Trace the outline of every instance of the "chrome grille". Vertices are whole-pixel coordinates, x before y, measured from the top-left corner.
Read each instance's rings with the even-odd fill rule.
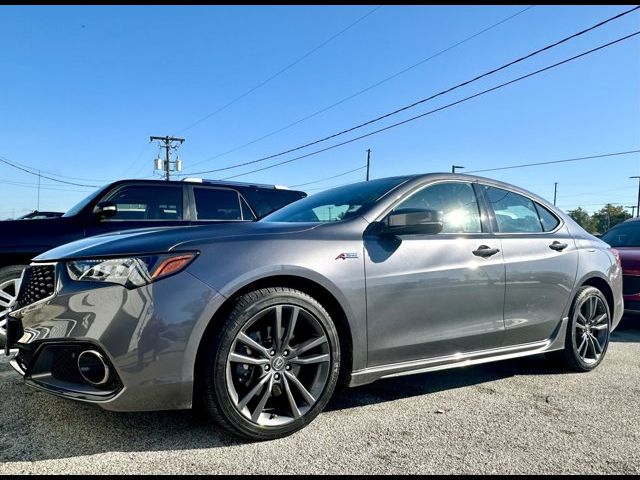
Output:
[[[54,295],[55,291],[55,265],[33,265],[26,268],[24,272],[15,306],[16,310],[45,299]]]

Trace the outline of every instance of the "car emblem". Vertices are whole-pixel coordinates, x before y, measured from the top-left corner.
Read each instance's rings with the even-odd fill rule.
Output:
[[[273,366],[274,370],[279,371],[283,369],[284,367],[286,362],[285,361],[282,357],[276,357],[273,362]]]
[[[358,254],[356,253],[340,253],[335,259],[335,260],[342,259],[340,260],[352,259],[356,259],[358,258]]]

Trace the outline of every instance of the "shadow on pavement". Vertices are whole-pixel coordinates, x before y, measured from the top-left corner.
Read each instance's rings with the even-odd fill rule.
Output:
[[[26,387],[6,363],[0,363],[0,388],[2,392],[2,427],[0,431],[0,462],[34,461],[66,458],[112,452],[128,452],[203,449],[241,445],[247,443],[228,434],[216,426],[195,418],[191,411],[136,413],[116,413],[104,411],[97,407],[78,403],[34,391]],[[518,375],[522,376],[559,374],[564,373],[556,368],[542,356],[530,357],[459,369],[381,380],[372,384],[352,389],[339,389],[325,410],[336,411],[381,403],[448,390],[482,384]],[[612,342],[640,342],[640,317],[629,319],[625,318],[612,337]]]
[[[627,314],[622,319],[617,329],[613,333],[611,337],[611,342],[620,343],[632,343],[630,342],[640,343],[640,314]]]

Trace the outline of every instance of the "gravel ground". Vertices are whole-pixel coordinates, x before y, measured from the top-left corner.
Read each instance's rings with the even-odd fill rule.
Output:
[[[384,380],[368,386],[338,392],[326,412],[301,432],[285,439],[260,443],[241,442],[212,426],[195,422],[189,412],[169,412],[117,414],[43,394],[26,388],[4,359],[0,360],[0,391],[1,397],[0,474],[31,473],[119,474],[124,473],[226,473],[358,473],[381,474],[414,473],[640,473],[640,317],[628,317],[613,336],[607,358],[597,370],[588,374],[560,373],[541,357],[536,357],[448,371]]]

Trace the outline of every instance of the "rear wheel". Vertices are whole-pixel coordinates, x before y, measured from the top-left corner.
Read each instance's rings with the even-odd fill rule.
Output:
[[[0,268],[0,347],[4,347],[6,336],[5,327],[6,321],[5,316],[8,312],[13,304],[17,296],[21,277],[23,269],[27,267],[20,265],[17,265]]]
[[[584,286],[579,289],[571,308],[565,343],[565,348],[560,357],[565,365],[574,371],[583,372],[590,371],[597,367],[603,360],[608,349],[611,324],[611,316],[608,304],[602,292],[593,286]]]
[[[316,300],[301,291],[279,287],[258,290],[241,296],[229,317],[223,321],[207,350],[207,366],[204,378],[204,386],[206,409],[215,421],[231,431],[247,438],[262,440],[283,437],[303,428],[321,412],[332,395],[339,376],[340,352],[337,332],[328,313]]]

